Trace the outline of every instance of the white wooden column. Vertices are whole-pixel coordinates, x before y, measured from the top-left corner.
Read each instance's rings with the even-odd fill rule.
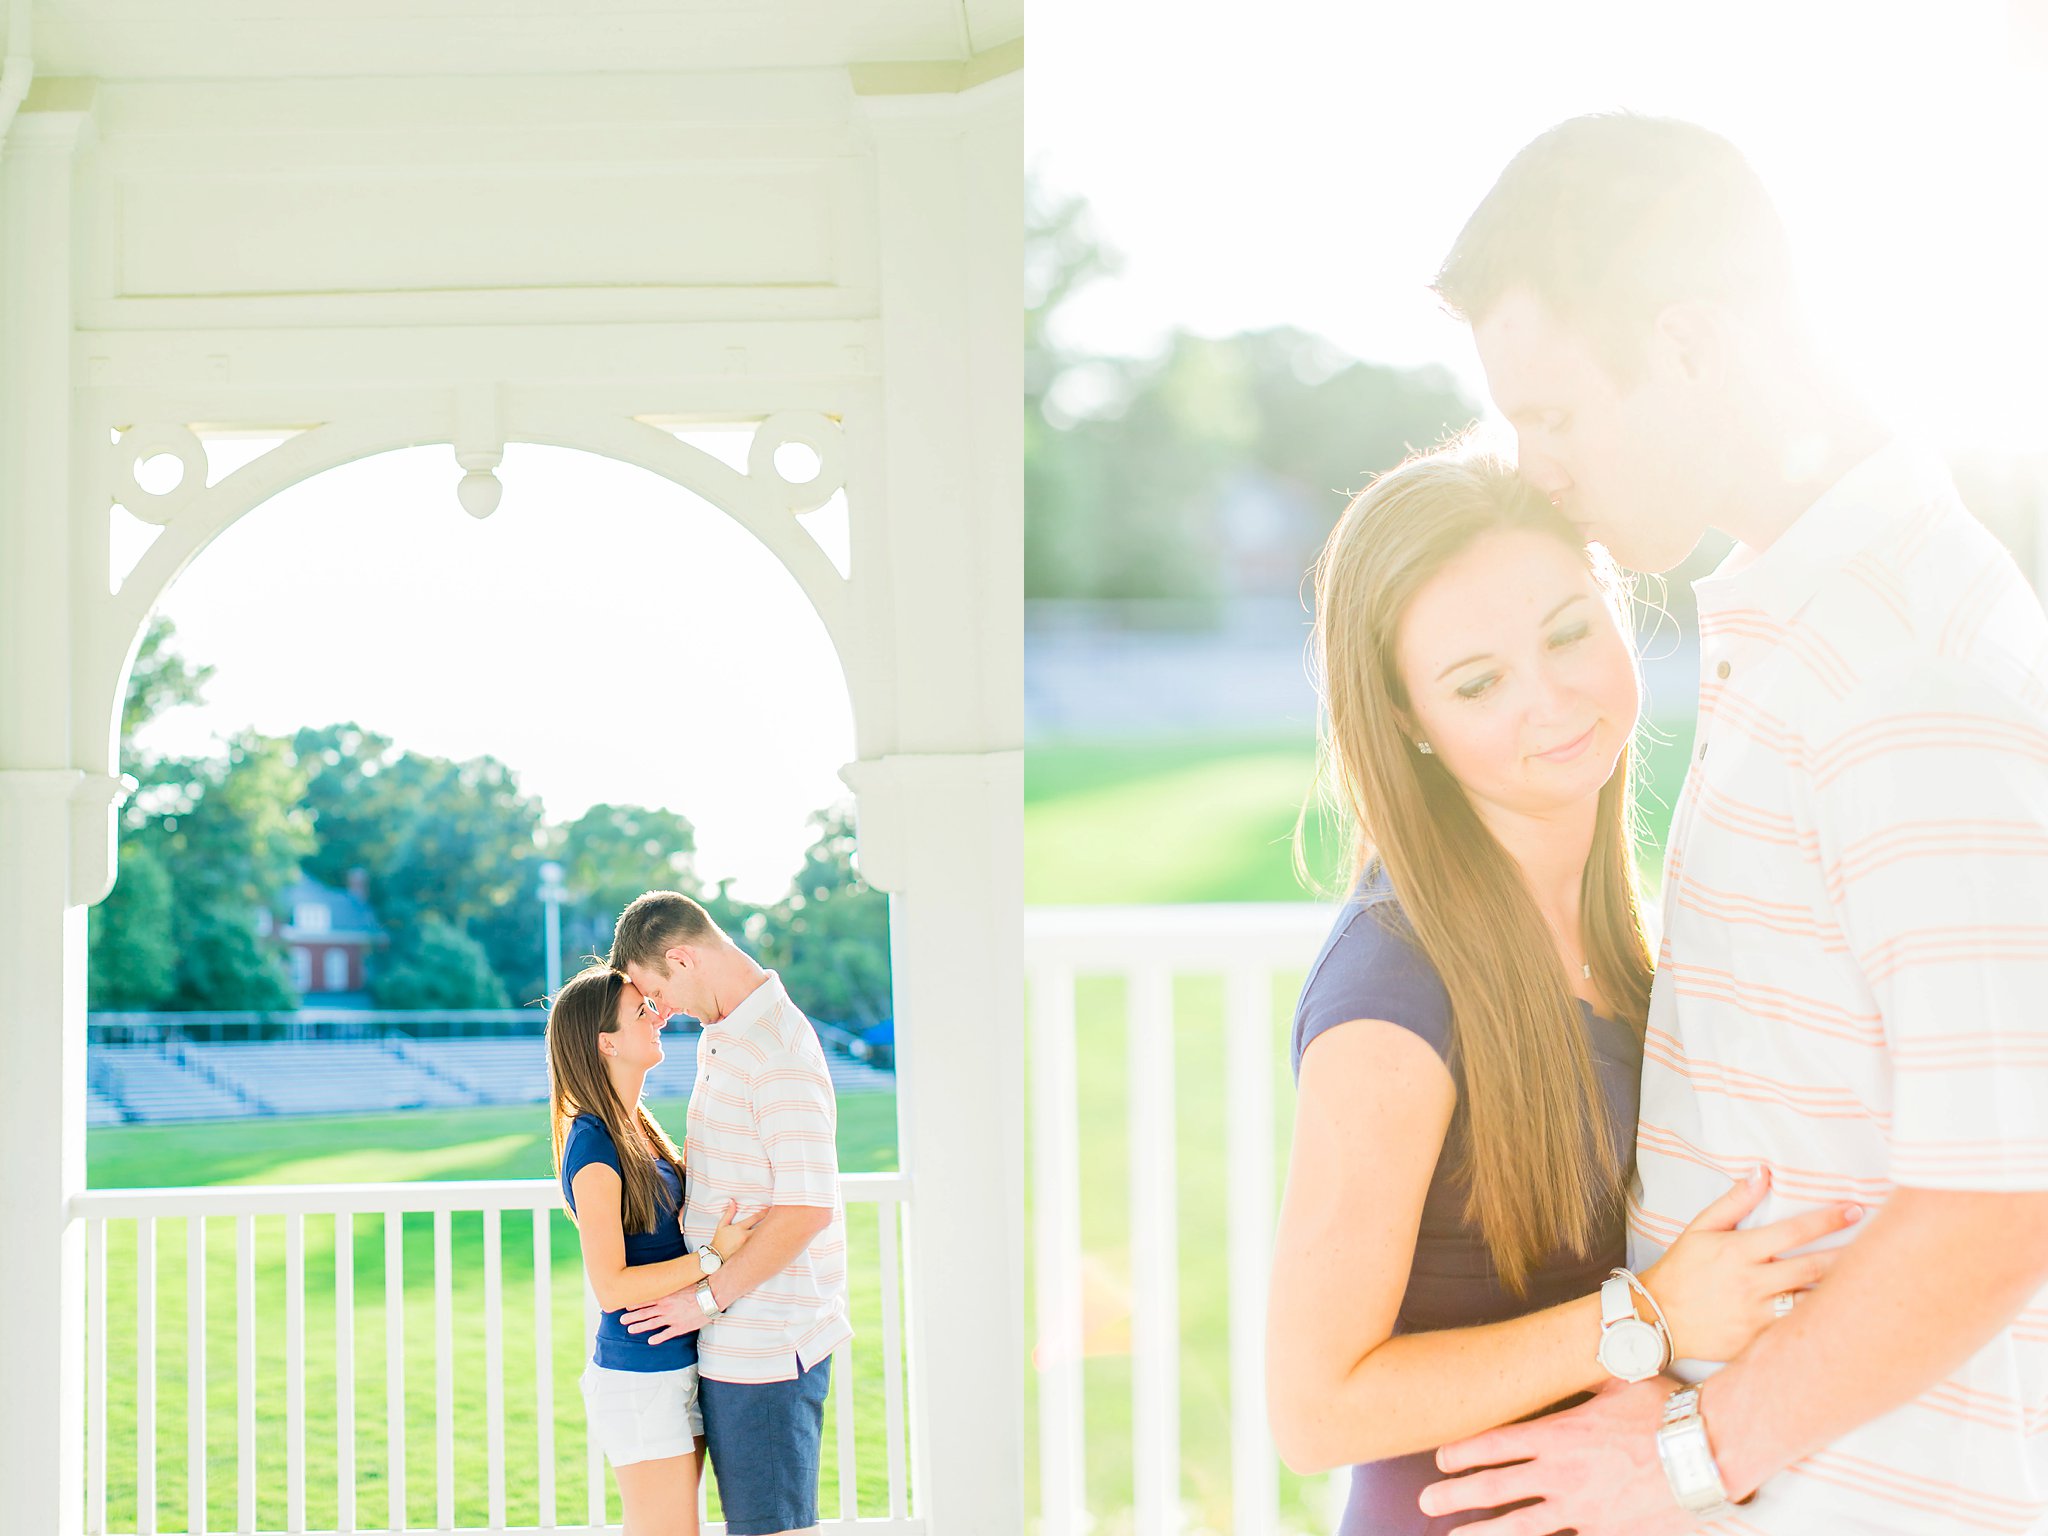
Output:
[[[908,1278],[915,1509],[930,1529],[954,1536],[1019,1536],[1023,1529],[1024,1334],[1022,920],[1022,439],[1016,392],[1021,374],[1021,81],[1014,75],[957,95],[863,99],[875,140],[883,388],[883,447],[848,488],[858,520],[863,496],[884,501],[887,536],[863,547],[884,561],[886,604],[870,621],[891,625],[891,739],[845,772],[858,797],[862,871],[891,895],[902,1162],[912,1181]]]
[[[863,874],[891,891],[901,1162],[911,1181],[908,1307],[915,1509],[931,1530],[966,1536],[1017,1536],[1023,1529],[1024,1294],[1021,753],[886,758],[854,764],[844,774],[858,793]]]
[[[66,1224],[67,1202],[84,1184],[85,910],[75,869],[73,828],[79,799],[95,782],[72,766],[69,466],[73,166],[86,114],[62,108],[74,82],[55,81],[37,90],[9,130],[0,167],[0,977],[0,1058],[6,1061],[5,1113],[0,1118],[0,1346],[10,1385],[0,1396],[0,1475],[9,1529],[76,1533],[83,1525],[83,1266],[80,1233]]]

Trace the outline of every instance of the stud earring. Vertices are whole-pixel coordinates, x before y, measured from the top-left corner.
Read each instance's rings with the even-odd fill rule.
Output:
[[[1416,747],[1419,753],[1425,755],[1433,755],[1433,747],[1426,741],[1416,741]]]

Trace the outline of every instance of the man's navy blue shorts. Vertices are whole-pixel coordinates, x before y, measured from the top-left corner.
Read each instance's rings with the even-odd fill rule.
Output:
[[[771,1536],[775,1533],[806,1530],[818,1523],[817,1502],[823,1411],[829,1384],[831,1359],[828,1355],[794,1379],[767,1383],[737,1383],[700,1379],[699,1389],[706,1442],[717,1483],[728,1536]]]

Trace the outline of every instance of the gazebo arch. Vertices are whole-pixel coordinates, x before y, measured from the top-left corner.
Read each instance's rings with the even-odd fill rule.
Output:
[[[847,686],[858,737],[863,717],[887,707],[887,697],[862,697],[886,674],[891,635],[861,633],[851,587],[796,517],[818,510],[847,487],[845,434],[840,422],[817,412],[784,411],[755,423],[745,473],[647,421],[534,406],[510,417],[472,409],[480,434],[457,440],[444,412],[332,422],[290,433],[275,447],[209,485],[201,435],[182,425],[117,429],[109,454],[114,495],[126,510],[163,529],[119,585],[106,594],[85,593],[77,700],[84,718],[105,720],[108,755],[93,765],[96,778],[117,779],[120,718],[127,680],[153,611],[177,578],[235,523],[284,491],[330,470],[398,449],[447,444],[463,474],[450,490],[479,521],[495,513],[500,488],[495,475],[507,444],[524,443],[592,453],[648,471],[697,496],[745,528],[791,576],[826,630]],[[184,474],[173,489],[155,497],[140,488],[131,472],[134,460],[160,456],[180,457]],[[800,442],[817,454],[817,472],[800,482],[782,476],[774,459],[779,447]]]
[[[287,0],[193,0],[171,12],[115,0],[14,0],[0,95],[0,854],[0,1038],[9,1068],[0,1119],[0,1351],[16,1384],[0,1395],[0,1487],[23,1525],[71,1533],[83,1528],[83,1249],[86,909],[111,887],[121,781],[113,724],[138,633],[162,589],[236,516],[319,470],[403,445],[449,444],[464,506],[487,511],[505,442],[552,443],[632,462],[687,487],[747,525],[789,569],[826,623],[854,705],[857,759],[848,765],[865,877],[891,895],[907,1265],[911,1528],[1010,1534],[1022,1528],[1021,694],[1021,7],[1012,0],[868,0],[857,8],[784,0],[741,9],[540,6],[436,0],[313,13]],[[202,483],[194,431],[289,428],[292,436],[214,484]],[[665,430],[682,422],[761,422],[750,472],[741,475]],[[851,573],[843,578],[791,512],[844,485]],[[118,503],[164,529],[118,589],[109,584],[110,508]],[[794,488],[768,468],[785,432],[821,451],[820,481]],[[188,476],[166,499],[127,484],[138,457],[181,456]]]

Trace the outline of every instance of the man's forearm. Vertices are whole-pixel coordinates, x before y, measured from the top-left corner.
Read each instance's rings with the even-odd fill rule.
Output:
[[[1705,1396],[1710,1433],[1725,1483],[1733,1497],[1744,1497],[1785,1467],[1921,1394],[1982,1348],[2048,1281],[2048,1193],[1990,1194],[1899,1188],[1848,1250],[1828,1279],[1714,1379]]]
[[[711,1277],[711,1291],[722,1310],[789,1266],[830,1222],[832,1210],[820,1207],[784,1206],[771,1208],[760,1216],[745,1247]]]

